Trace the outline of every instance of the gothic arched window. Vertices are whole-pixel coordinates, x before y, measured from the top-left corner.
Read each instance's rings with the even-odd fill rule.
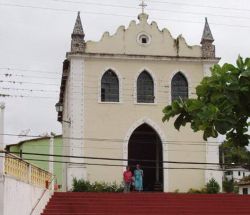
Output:
[[[112,70],[107,70],[102,77],[101,82],[101,101],[104,102],[119,102],[119,80],[117,76]]]
[[[154,84],[153,80],[151,76],[147,71],[143,71],[139,76],[137,80],[137,102],[140,103],[154,103]]]
[[[171,87],[171,93],[172,101],[173,101],[180,98],[184,100],[186,100],[188,97],[188,84],[187,80],[184,75],[180,72],[179,72],[172,78]]]

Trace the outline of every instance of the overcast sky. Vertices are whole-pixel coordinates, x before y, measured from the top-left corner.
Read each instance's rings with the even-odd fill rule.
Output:
[[[112,35],[120,25],[128,26],[130,20],[135,19],[140,12],[139,0],[65,0],[0,0],[0,94],[8,94],[14,96],[30,96],[25,98],[15,97],[6,98],[0,97],[0,101],[6,102],[5,121],[5,133],[16,134],[29,130],[29,135],[38,135],[53,131],[57,134],[61,134],[61,125],[56,121],[57,115],[54,107],[58,99],[62,66],[65,54],[70,48],[71,35],[76,17],[76,11],[81,11],[81,16],[87,40],[99,40],[104,32],[109,31]],[[221,63],[227,62],[234,63],[239,54],[245,57],[250,56],[250,0],[191,0],[187,1],[181,0],[148,0],[146,11],[149,15],[149,21],[156,21],[161,29],[167,27],[175,38],[181,33],[190,45],[199,44],[204,26],[204,16],[208,18],[215,41],[217,56],[222,58]],[[22,139],[5,136],[5,144],[14,143]],[[36,90],[31,92],[27,90]]]

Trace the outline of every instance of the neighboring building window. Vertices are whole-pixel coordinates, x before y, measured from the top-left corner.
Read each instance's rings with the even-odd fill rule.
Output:
[[[238,170],[238,176],[242,175],[241,174],[240,170],[239,172]]]
[[[147,71],[143,71],[139,76],[137,80],[137,102],[140,103],[154,103],[154,84],[153,80],[151,76]]]
[[[104,102],[119,102],[119,80],[117,76],[112,70],[109,70],[105,72],[101,80],[101,101]]]
[[[227,171],[226,170],[225,175],[232,175],[232,171]]]
[[[243,188],[243,193],[244,195],[248,195],[248,188]]]
[[[245,177],[245,172],[243,172],[243,177]]]
[[[171,93],[172,101],[173,101],[180,98],[184,100],[186,100],[188,97],[188,83],[186,79],[182,73],[180,72],[178,72],[173,78],[171,84]]]

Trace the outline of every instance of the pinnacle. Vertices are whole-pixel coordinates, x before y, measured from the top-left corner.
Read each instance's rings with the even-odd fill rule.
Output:
[[[77,17],[74,28],[72,35],[78,35],[83,36],[85,35],[83,29],[81,20],[80,16],[80,12],[79,11]]]
[[[213,36],[211,32],[211,30],[208,23],[207,18],[205,18],[205,26],[203,31],[203,35],[202,38],[201,43],[204,41],[209,41],[213,42],[214,40]]]

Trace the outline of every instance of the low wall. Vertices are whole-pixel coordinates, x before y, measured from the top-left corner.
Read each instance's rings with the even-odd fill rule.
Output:
[[[39,199],[42,195],[45,190],[44,188],[37,187],[33,185],[23,182],[9,176],[4,176],[4,180],[2,181],[3,185],[4,193],[4,211],[3,215],[30,215],[33,208],[37,203]],[[42,199],[37,207],[37,208],[32,215],[40,215],[40,214],[47,203],[50,197],[50,193],[47,189]]]

